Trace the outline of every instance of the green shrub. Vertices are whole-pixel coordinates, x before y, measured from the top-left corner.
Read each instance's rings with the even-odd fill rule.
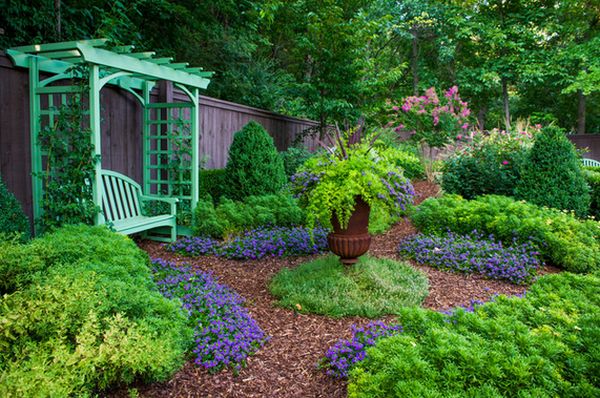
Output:
[[[208,195],[216,202],[223,196],[226,189],[225,178],[225,169],[204,169],[200,171],[200,179],[199,190],[201,198]]]
[[[215,238],[222,238],[224,234],[225,220],[221,220],[217,215],[212,199],[206,196],[198,201],[194,213],[193,234],[197,236],[209,236]]]
[[[428,293],[428,281],[425,275],[409,266],[390,259],[379,259],[367,256],[361,257],[358,263],[348,268],[341,264],[336,256],[326,256],[301,265],[293,269],[283,268],[272,280],[269,288],[272,294],[279,298],[280,305],[305,312],[327,315],[335,317],[352,316],[378,317],[387,314],[397,314],[404,306],[419,306]]]
[[[251,195],[261,195],[277,193],[284,187],[287,182],[283,162],[274,145],[273,140],[261,125],[251,120],[241,131],[235,133],[232,145],[229,150],[229,156],[224,177],[227,183],[226,196],[234,200],[242,200]]]
[[[594,216],[597,220],[600,219],[600,170],[592,170],[586,169],[584,171],[584,175],[588,184],[590,187],[590,215]]]
[[[537,136],[515,190],[516,197],[541,206],[546,206],[566,210],[572,210],[580,217],[587,215],[590,207],[590,201],[589,188],[583,174],[581,162],[574,146],[566,137],[563,130],[554,126],[544,128]]]
[[[435,199],[431,198],[422,203],[411,216],[415,226],[426,233],[439,233],[449,230],[462,234],[468,234],[474,230],[493,235],[506,243],[511,243],[515,237],[521,243],[531,240],[537,245],[544,259],[566,270],[574,272],[590,272],[600,268],[600,245],[598,241],[600,234],[600,223],[590,220],[581,221],[569,214],[554,209],[542,208],[532,204],[506,197],[493,195],[482,196],[470,201],[464,199],[459,196],[449,195]]]
[[[242,232],[249,229],[267,225],[288,226],[301,225],[304,221],[304,213],[299,207],[296,200],[288,194],[282,193],[275,195],[249,196],[242,202],[223,198],[216,209],[209,200],[200,200],[195,213],[196,219],[194,234],[198,236],[210,236],[216,238],[221,238],[229,234]]]
[[[279,153],[282,159],[284,166],[285,172],[288,178],[295,174],[299,167],[304,164],[305,161],[312,156],[311,152],[303,147],[290,147],[285,151]]]
[[[474,312],[459,310],[449,317],[433,311],[421,309],[403,309],[397,318],[403,327],[403,332],[391,337],[378,340],[375,346],[367,350],[366,359],[351,370],[347,396],[354,398],[406,397],[600,397],[600,353],[597,342],[600,337],[600,278],[590,275],[583,276],[564,273],[542,277],[523,298],[498,297],[495,301],[475,308]]]
[[[0,178],[0,240],[10,239],[11,236],[20,235],[22,240],[26,240],[29,236],[30,229],[29,222],[22,209],[21,205],[15,197],[7,188]]]
[[[85,396],[109,387],[138,380],[144,381],[167,380],[181,365],[192,336],[179,302],[168,300],[160,294],[152,280],[148,257],[129,238],[114,233],[103,227],[69,226],[11,250],[0,246],[0,264],[7,264],[11,255],[14,263],[27,260],[28,265],[20,264],[14,273],[3,272],[13,284],[7,283],[12,293],[1,298],[0,316],[3,331],[0,335],[0,396]]]
[[[379,206],[373,206],[370,212],[368,230],[371,235],[377,235],[382,234],[390,230],[393,225],[399,221],[402,217],[399,215],[392,215],[384,209]]]
[[[519,179],[530,150],[533,144],[534,131],[515,131],[507,133],[503,131],[494,130],[489,132],[477,134],[473,137],[472,141],[463,143],[443,164],[442,170],[443,174],[441,182],[444,192],[458,194],[468,199],[481,195],[490,194],[513,196],[515,186]]]
[[[444,163],[441,185],[445,192],[458,194],[468,199],[481,195],[490,194],[513,196],[515,186],[518,181],[527,156],[528,151],[523,148],[518,149],[508,155],[500,153],[496,147],[489,145],[481,148],[477,151],[476,156],[453,156]]]
[[[418,156],[411,152],[393,148],[386,150],[386,154],[392,163],[404,170],[404,176],[412,180],[423,179],[425,176],[425,172],[424,167]]]

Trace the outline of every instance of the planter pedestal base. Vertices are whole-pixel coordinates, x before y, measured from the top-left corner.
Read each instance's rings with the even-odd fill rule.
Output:
[[[350,265],[354,264],[358,261],[358,257],[364,254],[368,251],[371,242],[371,238],[369,234],[353,235],[347,235],[334,233],[330,233],[327,238],[330,250],[340,257],[341,262],[346,265]]]

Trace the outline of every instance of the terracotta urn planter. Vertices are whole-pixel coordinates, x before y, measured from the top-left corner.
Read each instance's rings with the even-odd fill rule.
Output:
[[[333,232],[328,235],[328,241],[329,247],[332,252],[340,257],[340,261],[346,265],[354,264],[358,261],[358,257],[364,254],[368,251],[371,242],[371,238],[368,232],[368,226],[370,210],[370,206],[359,196],[357,196],[354,211],[349,220],[348,227],[344,229],[341,228],[335,213],[332,219]]]

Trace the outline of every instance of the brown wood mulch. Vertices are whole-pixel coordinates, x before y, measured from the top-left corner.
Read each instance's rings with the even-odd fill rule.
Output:
[[[329,378],[316,366],[328,348],[341,338],[350,338],[352,324],[364,325],[372,320],[354,317],[338,319],[315,315],[303,314],[276,306],[276,300],[268,293],[268,284],[273,275],[284,267],[293,267],[310,260],[306,258],[282,259],[272,258],[254,261],[237,261],[220,259],[213,257],[186,258],[167,253],[161,245],[151,242],[143,242],[139,245],[152,256],[193,265],[202,270],[211,272],[218,277],[219,281],[230,286],[247,300],[246,304],[252,316],[270,337],[269,342],[248,360],[248,365],[235,376],[230,369],[213,374],[189,362],[168,382],[137,387],[141,397],[346,397],[346,382]],[[430,282],[430,293],[422,306],[436,310],[444,310],[460,305],[467,305],[473,300],[488,300],[495,294],[506,294],[511,295],[524,292],[524,288],[503,282],[488,280],[476,275],[461,275],[440,271],[413,263],[413,266],[427,274]],[[370,254],[398,259],[396,248],[400,240],[417,232],[406,218],[383,235],[374,237]],[[423,181],[415,183],[417,202],[438,194],[440,190],[436,185]],[[127,396],[127,390],[115,392],[114,396]],[[547,267],[543,272],[556,272],[555,268]],[[391,321],[393,317],[386,317],[385,321]]]

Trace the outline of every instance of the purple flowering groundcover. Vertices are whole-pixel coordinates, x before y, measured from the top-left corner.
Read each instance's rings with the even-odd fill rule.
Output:
[[[409,238],[401,242],[398,249],[400,253],[409,257],[421,264],[426,264],[438,269],[467,273],[479,273],[491,279],[505,280],[515,284],[527,284],[533,281],[541,264],[537,250],[532,243],[519,244],[515,242],[511,246],[506,246],[501,242],[495,240],[493,236],[486,237],[474,230],[471,234],[461,235],[450,232],[442,236],[420,234]]]
[[[327,230],[320,227],[313,229],[312,234],[310,230],[304,227],[260,227],[246,232],[227,241],[220,241],[207,237],[191,237],[183,238],[167,246],[168,251],[188,256],[213,255],[233,259],[260,259],[266,257],[299,256],[317,254],[327,250]]]
[[[179,266],[174,263],[160,259],[152,259],[152,269],[155,280],[160,292],[167,298],[181,300],[182,306],[194,328],[194,341],[193,352],[195,356],[195,363],[211,370],[216,370],[226,367],[232,367],[237,371],[244,365],[247,357],[255,353],[269,339],[243,306],[244,299],[231,289],[221,284],[210,274],[195,270],[188,266]]]

